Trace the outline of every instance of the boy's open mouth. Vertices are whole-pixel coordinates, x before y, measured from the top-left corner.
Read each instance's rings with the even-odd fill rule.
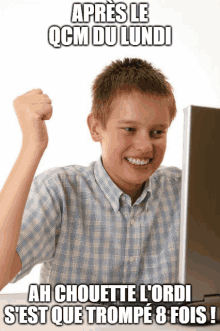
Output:
[[[130,158],[126,158],[127,161],[131,164],[136,166],[140,166],[138,167],[142,166],[142,167],[147,165],[152,162],[153,159],[152,158],[146,159],[139,159],[128,157]]]

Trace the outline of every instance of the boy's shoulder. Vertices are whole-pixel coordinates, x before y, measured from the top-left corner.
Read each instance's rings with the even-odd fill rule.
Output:
[[[158,192],[160,192],[160,196],[164,198],[169,195],[170,200],[171,199],[176,199],[174,198],[181,195],[182,172],[179,168],[171,166],[160,166],[151,177],[151,188],[152,192],[157,192],[156,196],[158,199]]]
[[[94,177],[94,166],[96,162],[94,161],[87,166],[75,165],[70,165],[62,167],[57,167],[51,168],[47,170],[35,177],[35,182],[53,183],[60,182],[68,182],[68,181],[72,182],[76,181],[81,178],[81,180],[83,179],[87,181]]]
[[[165,166],[163,165],[159,167],[152,176],[155,180],[159,180],[166,177],[167,179],[174,180],[181,180],[182,176],[182,170],[177,167],[171,166]]]

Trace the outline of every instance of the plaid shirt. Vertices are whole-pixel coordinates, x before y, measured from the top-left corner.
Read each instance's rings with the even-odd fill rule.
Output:
[[[49,283],[53,286],[58,283],[65,284],[69,283],[80,284],[131,283],[135,284],[174,283],[178,282],[179,227],[180,215],[181,170],[173,167],[160,167],[145,184],[142,194],[132,206],[130,196],[122,192],[113,182],[104,169],[100,157],[99,161],[91,163],[89,167],[77,166],[70,166],[62,168],[56,168],[45,172],[34,179],[24,213],[17,250],[22,262],[22,269],[12,282],[15,282],[30,272],[34,265],[42,263],[40,283]]]

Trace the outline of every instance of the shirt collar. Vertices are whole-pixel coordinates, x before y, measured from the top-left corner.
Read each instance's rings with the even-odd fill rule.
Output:
[[[104,167],[102,163],[102,159],[100,156],[100,159],[95,163],[94,172],[95,178],[100,188],[107,199],[110,203],[116,213],[119,209],[120,205],[119,199],[123,194],[126,198],[130,197],[121,190],[112,180],[109,176]],[[151,182],[151,178],[149,178],[149,180],[145,182],[143,190],[140,196],[135,203],[136,204],[143,202],[147,195],[149,197],[151,193],[151,189],[152,185]]]

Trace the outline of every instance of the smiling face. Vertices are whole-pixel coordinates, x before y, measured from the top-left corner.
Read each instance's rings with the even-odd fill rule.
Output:
[[[141,188],[143,184],[157,169],[163,160],[166,148],[167,133],[170,123],[168,104],[166,98],[159,97],[154,95],[148,96],[135,91],[130,94],[117,97],[113,102],[111,106],[112,110],[104,130],[99,123],[93,120],[93,126],[89,125],[93,140],[101,142],[103,164],[106,171],[117,186],[124,192],[131,196]]]

